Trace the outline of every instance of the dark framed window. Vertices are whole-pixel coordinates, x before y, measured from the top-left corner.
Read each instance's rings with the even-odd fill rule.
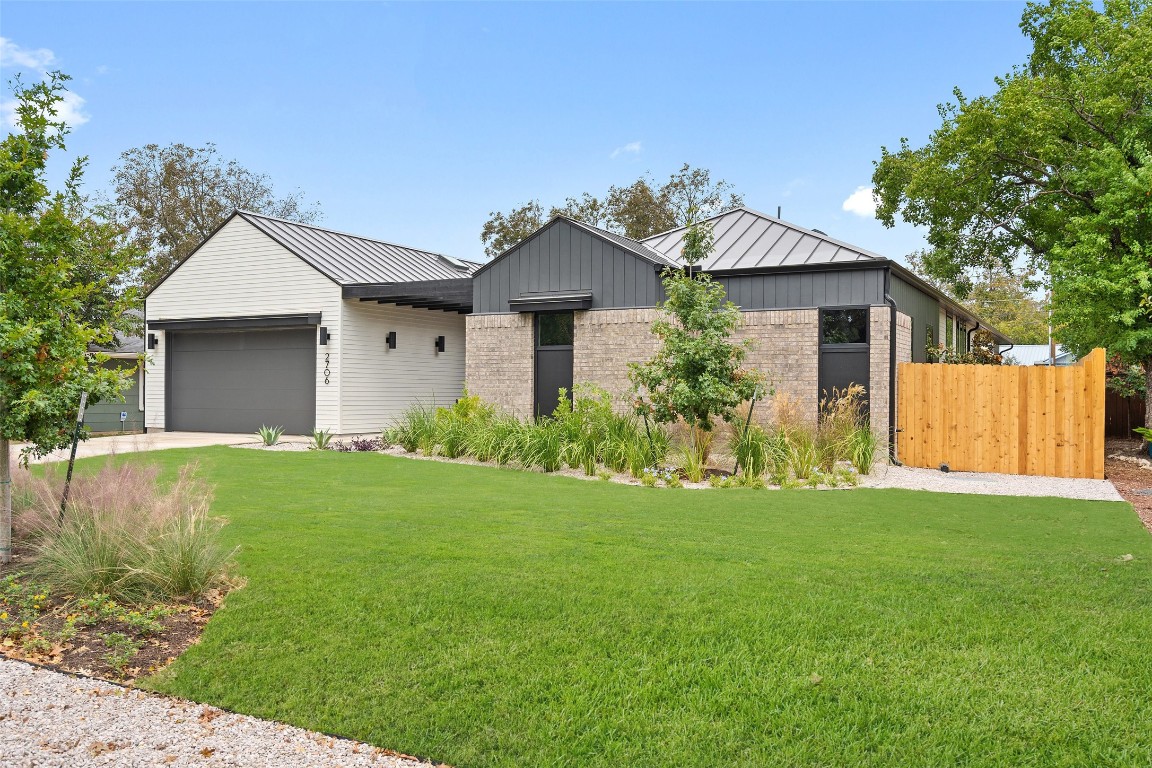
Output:
[[[572,312],[552,312],[548,313],[538,313],[536,317],[537,331],[536,335],[538,347],[572,347],[574,340],[574,316]]]
[[[853,344],[868,344],[868,308],[845,308],[843,309],[821,309],[821,344],[826,345]]]

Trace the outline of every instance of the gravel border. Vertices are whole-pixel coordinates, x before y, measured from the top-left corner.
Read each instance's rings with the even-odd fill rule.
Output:
[[[107,766],[164,766],[302,768],[360,767],[389,768],[428,768],[431,764],[365,744],[185,701],[152,694],[93,679],[71,676],[12,660],[0,659],[0,763],[15,768],[97,768]]]
[[[942,472],[938,470],[901,466],[877,465],[870,475],[861,478],[859,487],[880,488],[894,488],[964,494],[1004,496],[1053,497],[1082,500],[1124,501],[1111,481],[1089,479],[965,472]]]

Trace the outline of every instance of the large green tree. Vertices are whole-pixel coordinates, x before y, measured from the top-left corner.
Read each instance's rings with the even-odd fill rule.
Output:
[[[638,240],[676,227],[689,225],[699,218],[706,218],[743,205],[743,197],[733,191],[734,186],[725,180],[713,181],[710,171],[685,164],[660,185],[647,175],[626,186],[612,186],[603,197],[598,198],[586,192],[579,197],[568,197],[562,205],[551,207],[546,217],[544,208],[537,199],[506,212],[492,212],[482,229],[481,239],[489,256],[494,257],[521,241],[544,225],[552,216],[563,215]]]
[[[955,102],[939,107],[942,123],[925,146],[913,149],[905,139],[895,153],[883,148],[873,176],[880,220],[891,227],[898,218],[927,228],[930,247],[923,267],[935,278],[962,287],[968,270],[1033,268],[1047,275],[1051,286],[1053,317],[1059,340],[1080,355],[1099,345],[1130,363],[1142,363],[1152,377],[1152,10],[1148,0],[1057,0],[1027,5],[1020,27],[1033,44],[1028,63],[997,79],[995,93],[970,100],[955,90]],[[1152,398],[1147,413],[1152,424]]]
[[[131,230],[134,245],[149,255],[140,273],[140,280],[146,288],[152,287],[203,241],[236,209],[307,223],[318,221],[322,214],[316,204],[308,205],[300,192],[278,197],[268,176],[247,169],[234,160],[224,161],[214,144],[196,148],[176,142],[167,146],[151,144],[125,151],[114,169],[114,207],[119,220]]]
[[[114,331],[138,297],[126,281],[138,264],[135,250],[124,247],[120,229],[89,208],[79,191],[85,162],[83,157],[73,165],[64,190],[52,194],[46,183],[47,162],[52,152],[63,149],[67,126],[55,118],[68,76],[53,72],[42,82],[26,87],[17,82],[14,88],[19,128],[0,143],[0,563],[11,558],[11,441],[29,441],[32,454],[42,454],[68,444],[82,391],[94,401],[116,397],[126,382],[123,372],[102,367],[106,356],[87,352],[91,344],[112,345]]]

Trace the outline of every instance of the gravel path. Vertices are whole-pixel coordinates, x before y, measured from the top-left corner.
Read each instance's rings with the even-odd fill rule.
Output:
[[[933,469],[878,465],[870,475],[861,479],[860,487],[885,488],[896,488],[966,494],[1055,497],[1086,500],[1124,501],[1110,481],[1104,480],[964,472],[943,472]]]
[[[388,754],[370,745],[335,738],[270,721],[235,714],[189,702],[145,693],[98,681],[74,677],[0,658],[0,765],[13,768],[71,768],[167,766],[289,768],[336,768],[370,766],[377,768],[428,768],[429,764]]]

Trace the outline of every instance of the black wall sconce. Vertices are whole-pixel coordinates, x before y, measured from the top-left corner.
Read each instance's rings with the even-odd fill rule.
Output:
[[[147,333],[147,348],[151,350],[151,349],[155,349],[158,345],[158,339],[155,333]]]
[[[327,328],[322,326],[319,330],[319,344],[323,346],[328,344],[330,337]]]
[[[397,340],[395,331],[390,331],[386,336],[386,344],[388,349],[395,349],[396,347]]]
[[[445,351],[445,336],[437,336],[435,342],[435,348],[438,353]]]

